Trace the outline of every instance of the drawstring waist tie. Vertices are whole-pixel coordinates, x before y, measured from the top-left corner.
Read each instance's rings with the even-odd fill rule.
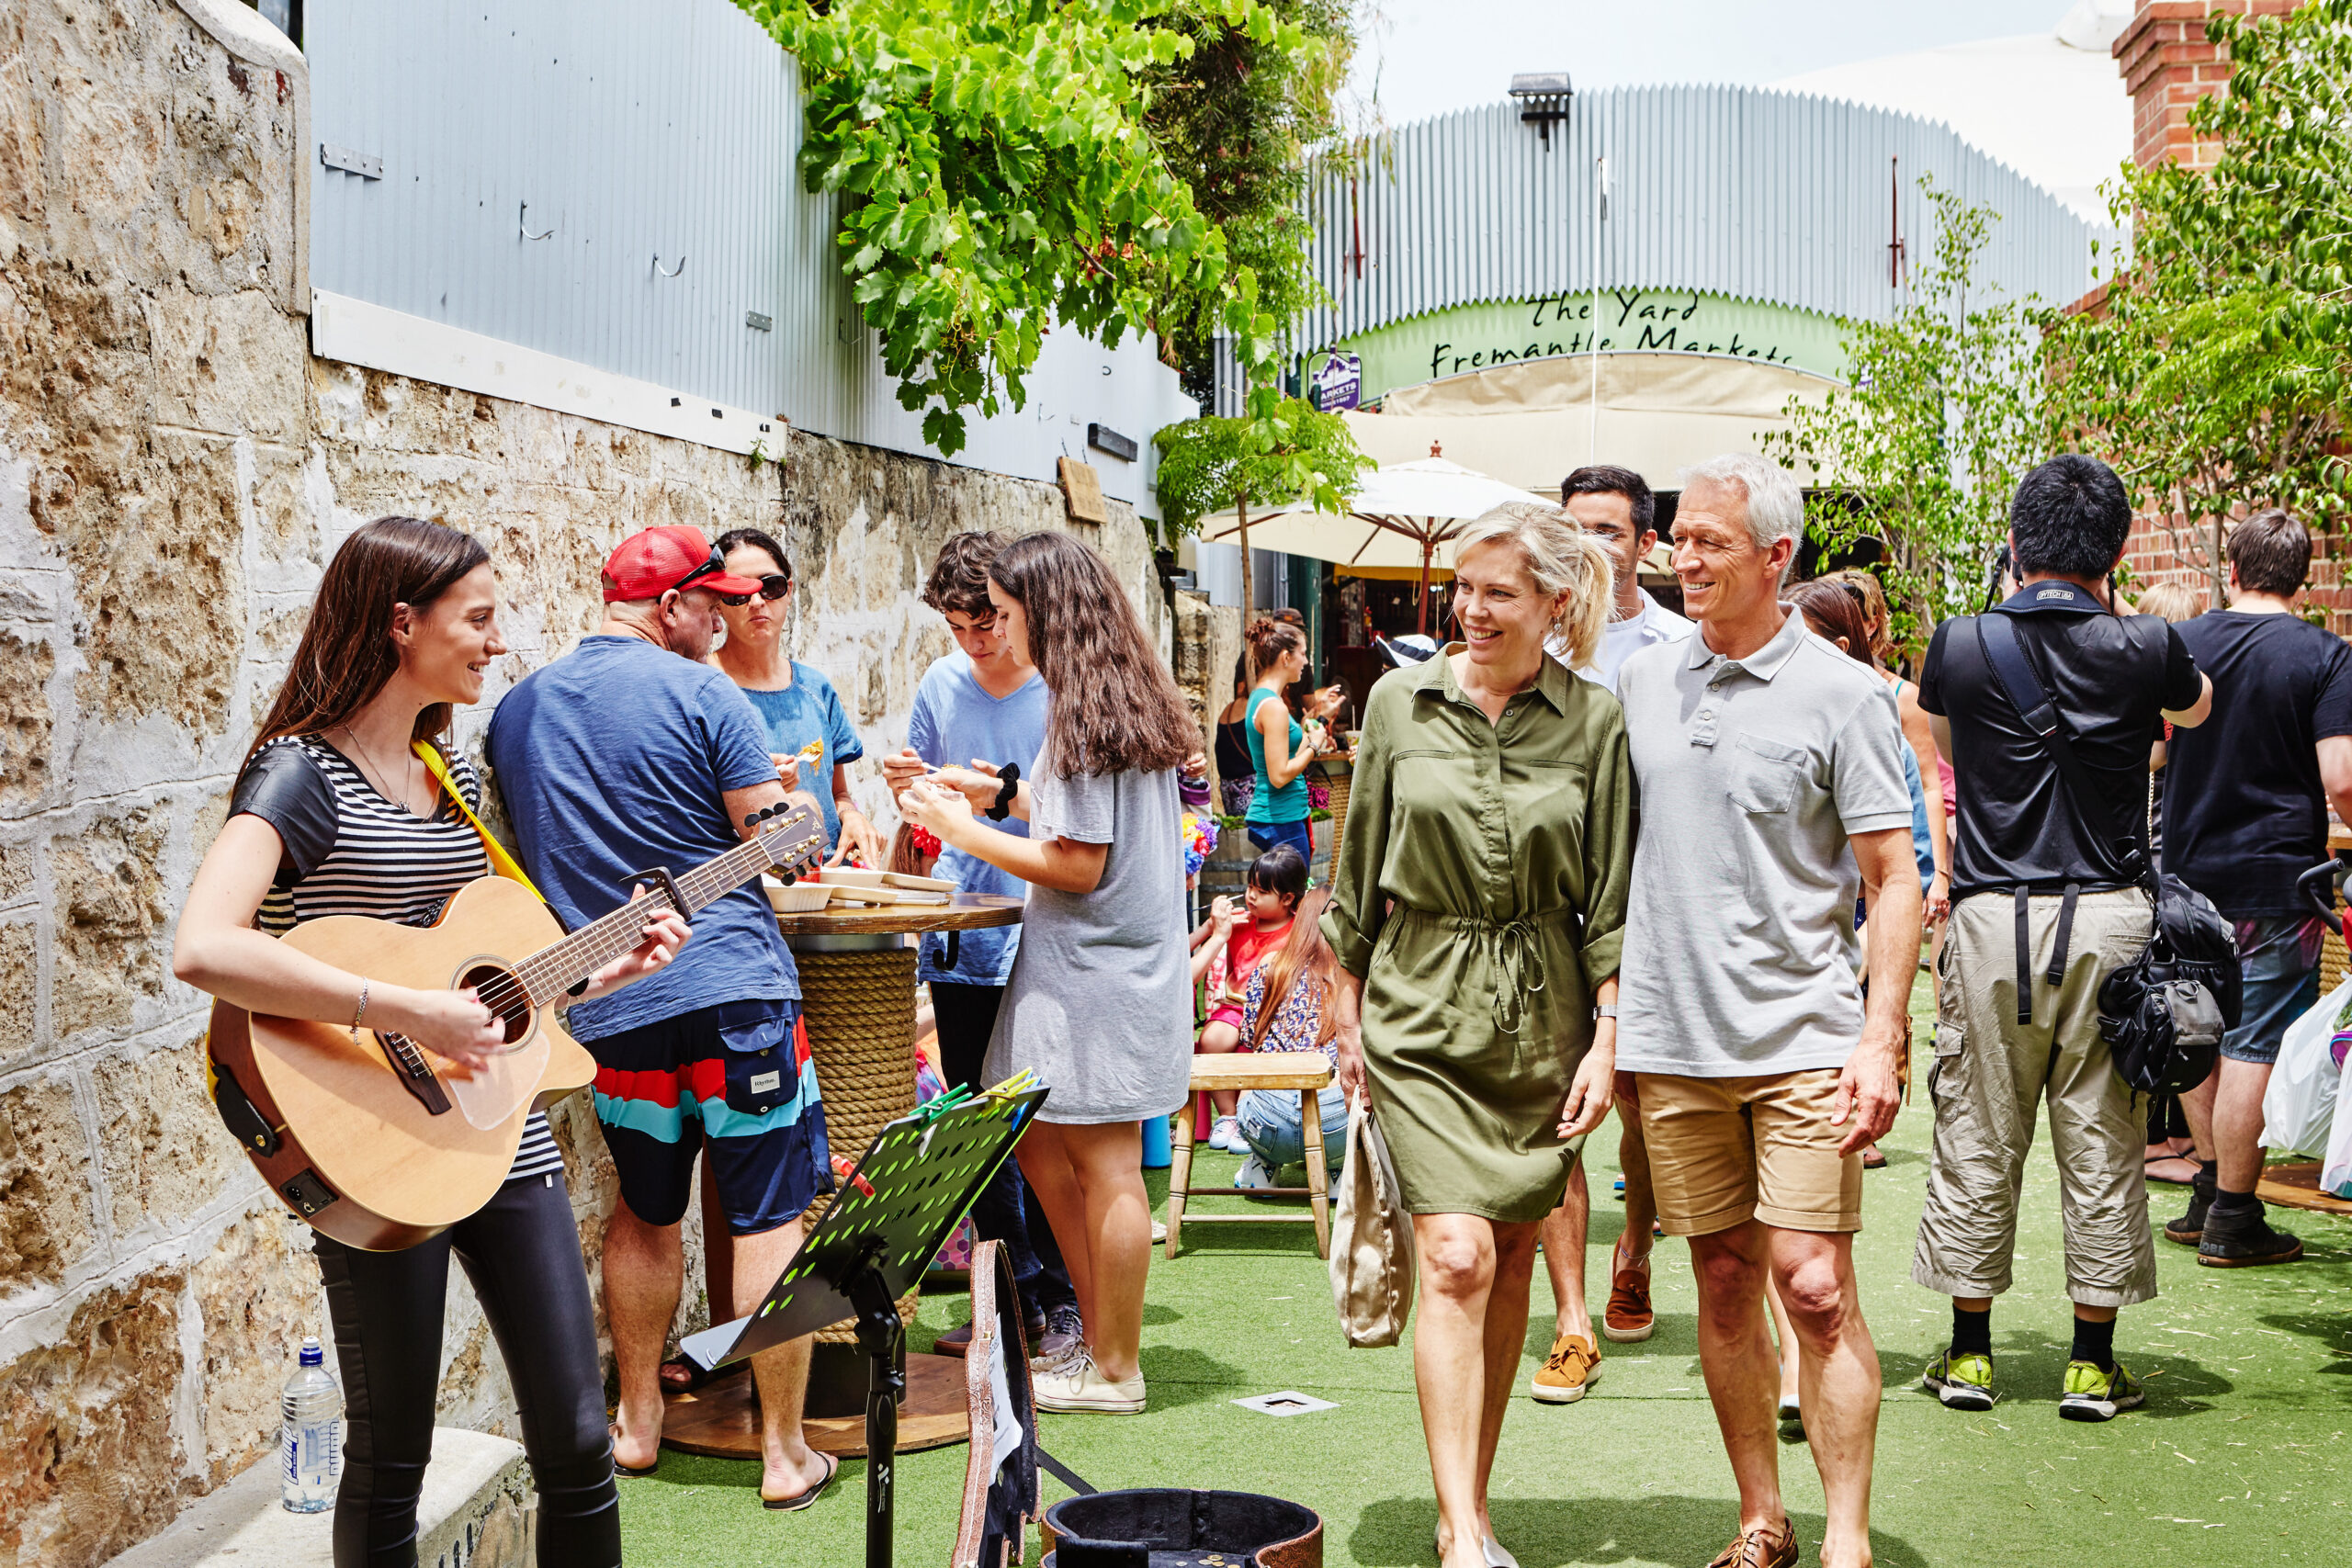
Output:
[[[1464,933],[1484,945],[1498,974],[1492,1015],[1498,1031],[1517,1034],[1524,1021],[1526,999],[1544,990],[1547,977],[1539,923],[1566,918],[1566,908],[1521,917],[1506,922],[1481,917],[1433,913],[1398,905],[1395,916],[1427,923],[1442,929]]]

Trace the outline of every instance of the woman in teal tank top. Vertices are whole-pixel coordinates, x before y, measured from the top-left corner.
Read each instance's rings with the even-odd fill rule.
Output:
[[[1304,775],[1313,752],[1305,744],[1305,733],[1282,699],[1283,689],[1303,677],[1306,662],[1304,634],[1297,628],[1281,621],[1267,620],[1252,625],[1248,633],[1249,658],[1255,680],[1245,715],[1249,748],[1255,777],[1255,788],[1246,818],[1251,841],[1261,852],[1286,843],[1311,863],[1308,787]]]

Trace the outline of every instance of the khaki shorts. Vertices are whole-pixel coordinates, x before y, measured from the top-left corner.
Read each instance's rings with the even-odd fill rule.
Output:
[[[1859,1232],[1863,1177],[1860,1155],[1839,1156],[1838,1145],[1852,1127],[1830,1124],[1839,1076],[1836,1068],[1754,1077],[1705,1077],[1637,1073],[1641,1119],[1657,1208],[1668,1235],[1704,1235],[1734,1228],[1752,1219],[1778,1228],[1821,1233]]]

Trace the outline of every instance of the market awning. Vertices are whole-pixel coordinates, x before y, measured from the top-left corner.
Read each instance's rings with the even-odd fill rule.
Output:
[[[1592,356],[1564,356],[1516,363],[1390,391],[1377,412],[1352,412],[1343,415],[1363,451],[1383,465],[1419,456],[1439,442],[1448,458],[1516,487],[1555,498],[1565,475],[1595,460],[1632,468],[1657,489],[1679,490],[1682,468],[1725,452],[1760,452],[1763,434],[1787,428],[1784,411],[1792,397],[1817,404],[1838,384],[1813,373],[1727,355],[1672,353],[1605,352],[1599,355],[1600,408],[1596,440]]]

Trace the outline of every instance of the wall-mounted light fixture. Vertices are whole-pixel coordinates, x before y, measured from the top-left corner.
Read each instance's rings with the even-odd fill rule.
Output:
[[[1521,122],[1536,124],[1547,152],[1550,149],[1550,131],[1552,124],[1568,119],[1573,93],[1569,73],[1563,72],[1520,73],[1513,75],[1508,95],[1520,104]]]

